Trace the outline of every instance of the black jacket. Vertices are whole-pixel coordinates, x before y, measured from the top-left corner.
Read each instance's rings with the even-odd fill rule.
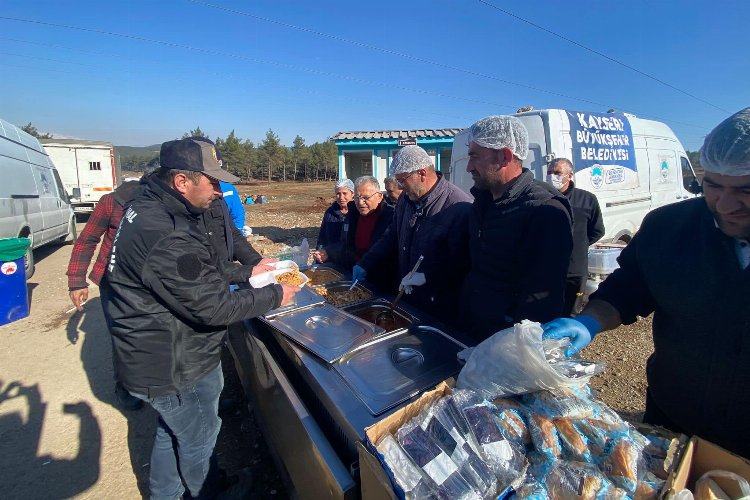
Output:
[[[203,220],[202,227],[205,233],[218,253],[221,260],[232,262],[237,261],[244,265],[254,266],[263,258],[249,243],[233,222],[226,203],[222,198],[217,198],[203,214]]]
[[[362,216],[356,207],[355,202],[348,202],[348,214],[343,226],[343,232],[340,241],[325,247],[331,261],[347,269],[351,269],[357,262],[355,247],[355,239],[358,223]],[[398,286],[397,274],[394,264],[386,260],[376,264],[369,273],[368,280],[387,290]],[[381,212],[375,225],[371,239],[371,247],[380,239],[391,224],[393,220],[394,209],[388,206],[385,202],[381,200],[380,207]]]
[[[697,198],[656,209],[645,217],[640,229],[618,258],[620,267],[603,282],[591,299],[604,300],[617,309],[624,324],[630,324],[653,313],[654,351],[646,364],[648,390],[659,410],[690,435],[698,435],[745,457],[750,457],[750,435],[747,431],[747,417],[750,413],[750,279],[750,266],[742,270],[735,249],[735,240],[724,235],[716,226],[703,198]]]
[[[341,237],[344,221],[346,217],[342,212],[338,203],[334,202],[324,213],[319,232],[317,243],[317,248],[321,248],[339,241]]]
[[[227,284],[245,282],[249,276],[244,267],[221,260],[200,228],[201,211],[194,208],[180,195],[168,187],[158,178],[151,176],[140,194],[125,212],[114,240],[105,285],[101,291],[105,316],[113,338],[113,359],[121,382],[130,391],[152,396],[179,391],[216,367],[220,360],[221,348],[227,325],[260,315],[279,305],[283,296],[280,285],[230,292]]]
[[[563,194],[568,198],[573,214],[573,249],[568,270],[568,277],[583,277],[588,275],[588,247],[601,239],[605,232],[603,219],[597,198],[593,193],[577,188],[571,181],[570,188]]]
[[[425,255],[418,272],[425,273],[426,285],[414,287],[412,295],[404,295],[404,300],[420,308],[439,319],[448,323],[456,323],[462,282],[468,269],[468,220],[471,209],[471,197],[453,184],[446,181],[439,172],[439,180],[433,189],[418,202],[413,202],[403,193],[398,200],[393,222],[383,235],[362,258],[359,264],[368,271],[368,280],[371,270],[384,263],[398,268],[398,282],[410,272],[420,255]]]
[[[531,172],[526,169],[497,201],[493,199],[489,191],[472,189],[475,199],[469,224],[470,230],[469,242],[471,259],[471,267],[464,284],[462,309],[468,332],[479,341],[524,319],[545,322],[560,316],[563,308],[566,276],[572,247],[571,209],[566,197],[545,183],[535,180]]]

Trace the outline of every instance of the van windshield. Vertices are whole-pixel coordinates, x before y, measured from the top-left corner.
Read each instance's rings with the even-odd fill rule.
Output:
[[[53,174],[60,198],[66,203],[70,204],[66,190],[64,188],[58,173],[56,169],[52,169]]]

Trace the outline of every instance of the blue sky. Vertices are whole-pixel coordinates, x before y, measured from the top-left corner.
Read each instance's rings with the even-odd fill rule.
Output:
[[[323,140],[339,131],[465,127],[485,115],[511,113],[521,106],[605,112],[610,107],[668,123],[689,151],[699,148],[706,133],[728,115],[750,104],[750,57],[747,50],[747,20],[750,16],[750,2],[745,0],[693,1],[628,0],[623,2],[572,1],[434,0],[397,1],[175,0],[72,0],[68,2],[35,0],[0,0],[0,117],[20,125],[31,121],[39,130],[69,137],[111,141],[118,145],[149,145],[169,140],[198,125],[212,137],[225,136],[233,129],[242,138],[258,143],[271,127],[288,146],[298,133],[309,143]],[[661,80],[698,98],[693,98],[501,12],[490,5],[504,9]]]

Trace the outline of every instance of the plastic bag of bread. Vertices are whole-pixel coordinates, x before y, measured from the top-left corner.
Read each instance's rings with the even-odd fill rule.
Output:
[[[540,414],[532,414],[529,418],[529,428],[532,440],[535,450],[551,459],[557,459],[561,457],[562,451],[557,429],[552,419]]]
[[[564,418],[554,419],[554,423],[563,448],[563,457],[569,460],[587,462],[591,461],[591,453],[589,449],[587,437],[576,427],[572,419]]]
[[[694,491],[694,496],[695,500],[728,500],[736,498],[746,499],[750,497],[750,485],[746,479],[732,472],[721,470],[711,470],[702,475],[696,483]]]
[[[559,374],[546,359],[542,341],[542,326],[538,323],[525,320],[509,328],[498,332],[485,340],[473,349],[458,377],[456,386],[460,389],[471,389],[477,391],[490,401],[497,397],[520,394],[545,389],[549,390],[567,387],[582,387],[589,381],[590,377],[569,378]]]
[[[639,451],[631,439],[627,437],[622,437],[608,441],[601,461],[600,468],[614,484],[632,494],[636,491],[638,480],[638,471]]]
[[[495,414],[496,422],[504,436],[519,447],[524,448],[531,443],[531,437],[526,420],[527,409],[520,403],[512,399],[506,398],[500,398],[492,402],[496,408]]]
[[[540,413],[550,418],[569,418],[578,419],[591,417],[593,414],[592,404],[588,396],[583,390],[573,389],[559,389],[552,391],[539,391],[527,394],[523,396],[524,403],[529,407],[532,412]]]
[[[605,492],[612,488],[611,484],[594,465],[580,462],[564,461],[557,461],[543,480],[550,499],[559,500],[593,500],[604,497]]]
[[[633,495],[634,500],[656,500],[660,492],[664,485],[665,481],[657,477],[650,472],[646,472],[643,478],[639,478],[635,493]]]

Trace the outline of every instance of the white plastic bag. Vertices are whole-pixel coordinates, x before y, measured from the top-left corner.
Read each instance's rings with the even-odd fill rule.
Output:
[[[546,359],[542,341],[542,326],[538,323],[525,320],[509,328],[498,332],[475,347],[458,377],[457,388],[474,390],[482,394],[486,399],[491,400],[497,397],[515,395],[544,389],[549,390],[572,387],[583,387],[592,376],[581,376],[574,378],[565,377],[556,371]]]

